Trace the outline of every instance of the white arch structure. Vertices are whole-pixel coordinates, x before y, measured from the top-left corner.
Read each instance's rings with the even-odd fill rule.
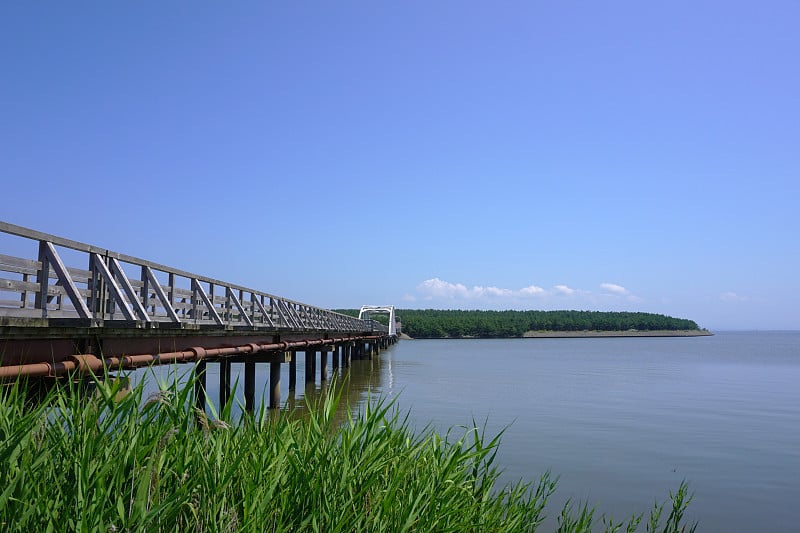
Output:
[[[370,314],[375,313],[380,313],[389,314],[389,335],[394,337],[397,333],[396,328],[396,323],[395,310],[394,306],[362,306],[358,318],[361,319],[368,319]]]

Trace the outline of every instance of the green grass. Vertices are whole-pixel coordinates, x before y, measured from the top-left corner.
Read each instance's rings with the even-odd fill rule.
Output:
[[[340,424],[333,420],[341,396],[332,394],[303,417],[268,414],[264,408],[233,421],[231,403],[211,418],[192,409],[193,384],[162,386],[159,393],[144,398],[144,384],[121,396],[118,381],[99,382],[95,393],[74,393],[69,385],[52,390],[43,400],[30,401],[24,386],[6,387],[0,398],[0,531],[398,531],[509,532],[542,530],[547,500],[556,488],[556,481],[547,473],[534,482],[499,487],[495,461],[500,435],[489,438],[477,427],[455,428],[443,436],[429,429],[415,433],[393,402],[375,401]],[[616,523],[583,504],[575,511],[569,504],[552,520],[559,531],[632,531],[675,532],[695,529],[684,524],[683,515],[690,498],[683,483],[669,501],[670,511],[657,504],[644,522],[640,516]]]

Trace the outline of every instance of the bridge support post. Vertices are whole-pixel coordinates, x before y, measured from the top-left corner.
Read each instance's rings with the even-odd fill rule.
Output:
[[[194,392],[195,398],[195,407],[201,412],[205,413],[206,389],[206,361],[204,360],[196,361],[195,368]]]
[[[244,381],[245,409],[248,412],[253,412],[255,404],[255,376],[256,364],[254,361],[248,360],[244,364],[244,368],[245,372]]]
[[[342,359],[341,363],[343,368],[349,368],[351,362],[352,350],[352,343],[349,342],[342,345],[341,349],[343,350],[341,355]]]
[[[220,360],[219,390],[220,412],[229,399],[231,392],[231,362],[227,359]]]
[[[315,382],[315,364],[316,352],[310,349],[306,349],[305,354],[305,383],[307,384]]]
[[[333,345],[332,358],[332,369],[335,373],[339,369],[340,355],[341,346],[337,344]]]
[[[289,362],[289,383],[288,387],[291,392],[296,389],[297,360],[296,361],[297,354],[296,350],[289,352],[290,361]]]
[[[274,361],[270,363],[270,390],[269,409],[276,409],[280,407],[280,369],[281,363]]]
[[[324,382],[328,380],[328,346],[322,348],[320,352],[320,383]]]
[[[375,346],[374,341],[370,341],[366,343],[365,354],[365,359],[373,360],[374,347]]]

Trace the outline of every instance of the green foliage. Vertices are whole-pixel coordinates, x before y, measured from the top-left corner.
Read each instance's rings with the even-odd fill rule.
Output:
[[[658,314],[635,312],[563,311],[513,311],[445,310],[405,310],[397,310],[397,315],[401,318],[403,332],[415,338],[478,337],[482,338],[503,337],[521,337],[526,331],[555,331],[559,332],[582,331],[656,331],[699,330],[698,325],[694,321],[675,318]]]
[[[77,392],[69,385],[53,390],[42,402],[30,403],[23,386],[8,386],[0,397],[0,531],[13,531],[534,531],[542,524],[546,502],[557,484],[547,473],[537,482],[497,487],[498,472],[494,462],[500,435],[488,440],[474,425],[440,435],[430,430],[415,434],[394,404],[381,401],[368,404],[363,413],[350,413],[344,425],[333,422],[340,396],[330,394],[322,405],[310,406],[311,415],[301,418],[262,409],[235,422],[230,418],[231,404],[220,408],[220,419],[212,419],[192,407],[193,384],[167,386],[145,399],[142,383],[126,395],[117,381],[100,382],[94,393]],[[688,498],[684,483],[673,497],[673,509],[662,531],[680,531]],[[559,520],[559,531],[585,531],[594,513],[575,515],[566,507]],[[659,526],[661,507],[657,506],[658,515],[650,514],[649,531]],[[633,532],[642,518],[633,517],[626,527]]]

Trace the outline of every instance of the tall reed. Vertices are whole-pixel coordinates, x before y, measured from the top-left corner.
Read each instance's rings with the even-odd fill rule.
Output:
[[[547,472],[536,482],[497,487],[499,473],[494,460],[501,435],[489,438],[478,427],[455,428],[443,436],[429,429],[416,433],[394,403],[377,400],[338,423],[333,420],[341,397],[331,393],[304,418],[267,413],[263,406],[253,415],[245,414],[233,422],[231,402],[211,417],[192,408],[193,381],[180,385],[161,384],[159,392],[145,398],[143,382],[124,395],[119,381],[99,380],[94,394],[78,393],[70,384],[53,389],[42,401],[30,402],[24,385],[7,386],[0,397],[0,531],[455,531],[536,531],[545,518],[545,506],[557,483]],[[605,531],[637,531],[642,516],[618,523],[606,519],[593,523],[594,511],[584,506],[575,513],[566,506],[558,520],[559,531],[589,531],[600,525]],[[645,525],[647,531],[684,532],[683,514],[690,499],[684,483],[672,497],[672,511],[662,525],[662,506],[656,506]]]

